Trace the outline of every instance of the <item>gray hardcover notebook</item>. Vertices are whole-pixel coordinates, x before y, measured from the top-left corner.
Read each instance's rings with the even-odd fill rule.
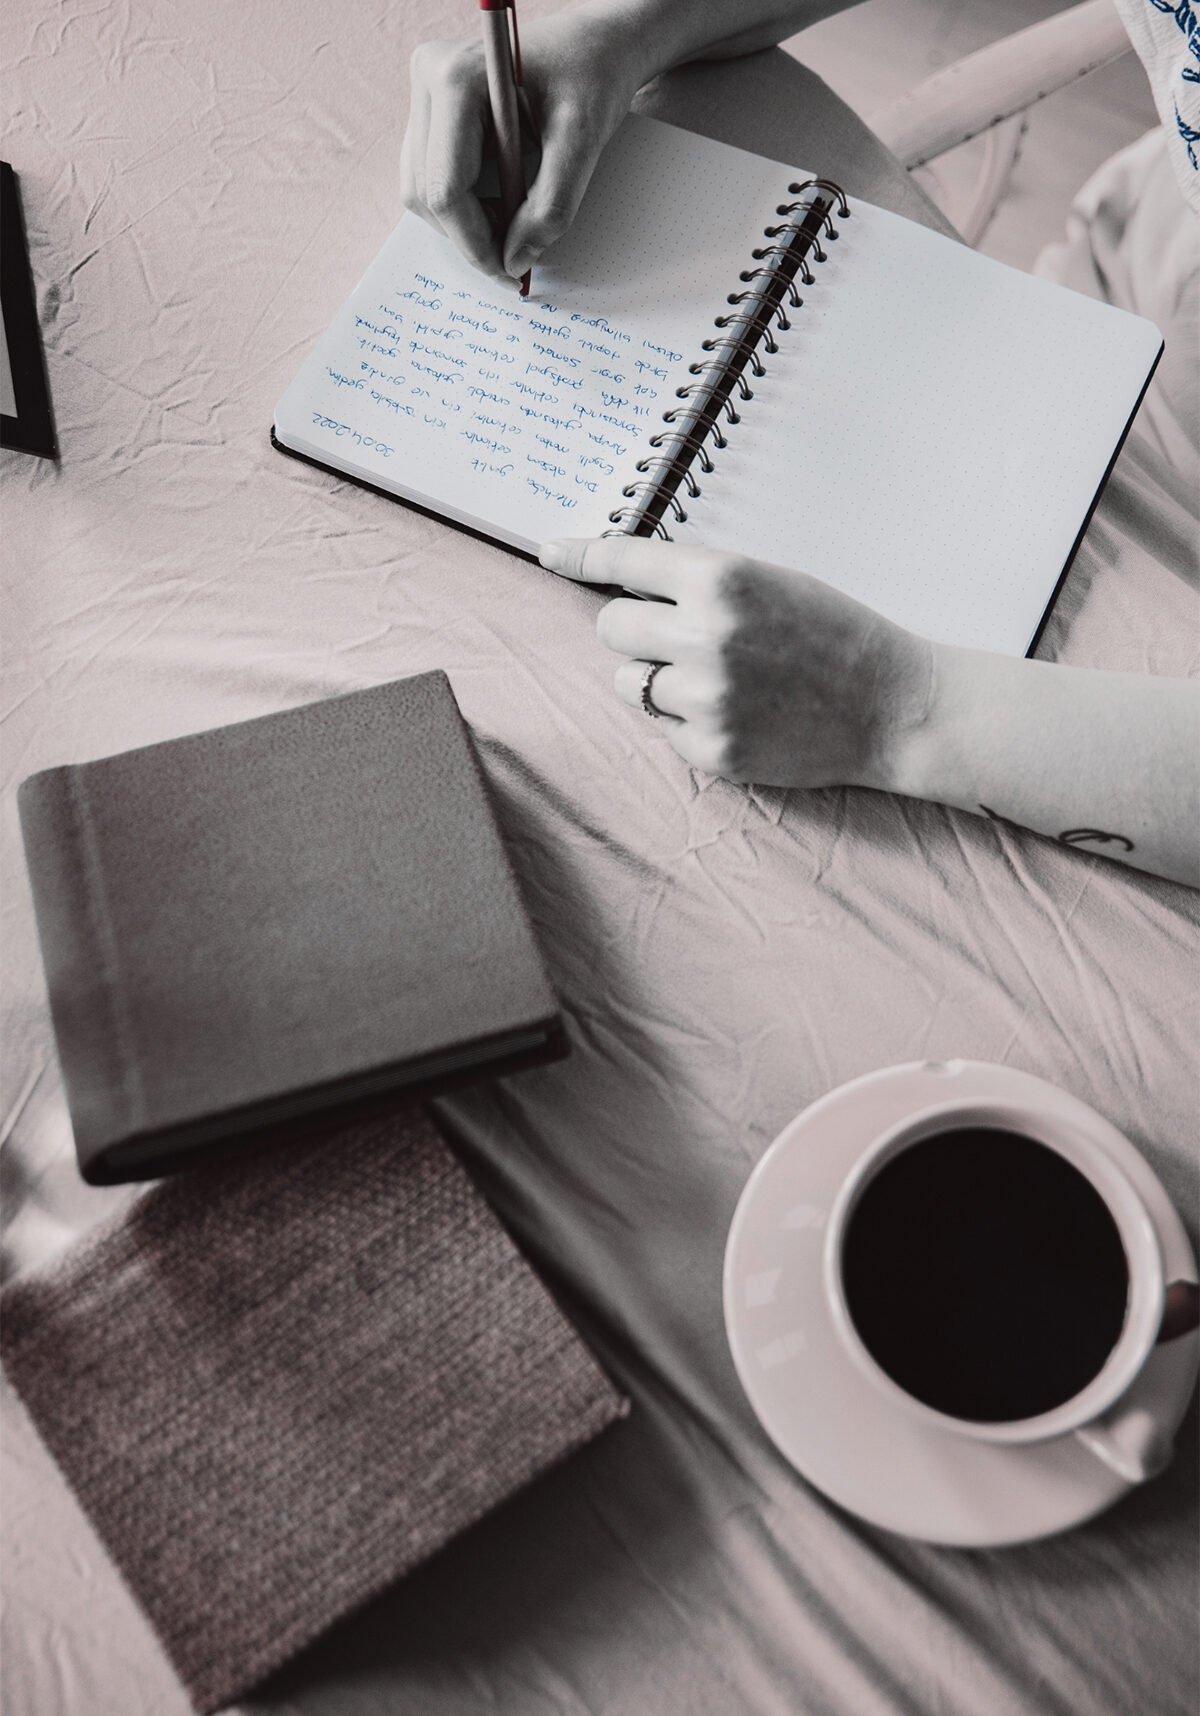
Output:
[[[258,1160],[221,1164],[150,1188],[131,1211],[47,1269],[14,1281],[0,1300],[3,1362],[40,1432],[201,1712],[223,1708],[321,1632],[628,1409],[423,1114],[413,1110]]]
[[[50,769],[23,782],[18,801],[54,1024],[81,1170],[92,1183],[151,1177],[195,1161],[205,1151],[294,1134],[305,1118],[528,1066],[566,1052],[559,1013],[494,820],[472,743],[444,673],[434,672],[84,764]]]

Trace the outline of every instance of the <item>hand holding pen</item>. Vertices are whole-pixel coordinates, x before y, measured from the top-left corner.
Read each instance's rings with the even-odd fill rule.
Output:
[[[511,192],[517,203],[497,232],[479,196],[479,182],[494,122],[482,35],[455,41],[428,42],[419,47],[412,61],[412,106],[401,158],[404,203],[450,239],[475,267],[512,285],[572,222],[601,150],[626,113],[635,91],[654,71],[627,29],[618,30],[613,8],[597,6],[533,23],[521,29],[520,58],[528,115],[540,137],[541,163],[527,191]],[[485,26],[502,29],[508,45],[508,8],[496,7],[481,14]]]

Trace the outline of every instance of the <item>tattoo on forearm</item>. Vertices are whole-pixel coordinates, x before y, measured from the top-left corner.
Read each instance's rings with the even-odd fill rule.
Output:
[[[1119,845],[1126,852],[1132,852],[1135,844],[1126,837],[1118,833],[1089,828],[1075,828],[1061,832],[1056,838],[1061,843],[1068,845],[1079,845],[1087,843]]]
[[[1135,851],[1135,844],[1124,835],[1094,828],[1080,827],[1065,830],[1053,837],[1060,843],[1070,846],[1095,845],[1115,845],[1127,852]],[[991,809],[980,803],[979,808],[987,817],[995,822],[1020,832],[1037,832]]]

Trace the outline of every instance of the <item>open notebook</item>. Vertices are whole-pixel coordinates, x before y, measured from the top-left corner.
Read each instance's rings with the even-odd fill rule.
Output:
[[[1022,655],[1031,647],[1163,347],[1158,329],[1137,317],[1016,271],[790,168],[651,119],[629,116],[605,151],[574,225],[536,267],[529,301],[491,285],[418,217],[405,215],[280,402],[273,432],[278,445],[529,554],[552,536],[651,531],[805,568],[912,629],[940,640]]]

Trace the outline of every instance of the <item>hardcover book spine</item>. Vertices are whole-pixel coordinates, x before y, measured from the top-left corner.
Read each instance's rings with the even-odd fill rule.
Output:
[[[137,1110],[134,1070],[102,875],[91,834],[83,783],[77,769],[61,767],[39,773],[23,783],[18,794],[19,814],[58,1053],[69,1104],[81,1172],[88,1178],[88,1165],[107,1144],[131,1129]]]

